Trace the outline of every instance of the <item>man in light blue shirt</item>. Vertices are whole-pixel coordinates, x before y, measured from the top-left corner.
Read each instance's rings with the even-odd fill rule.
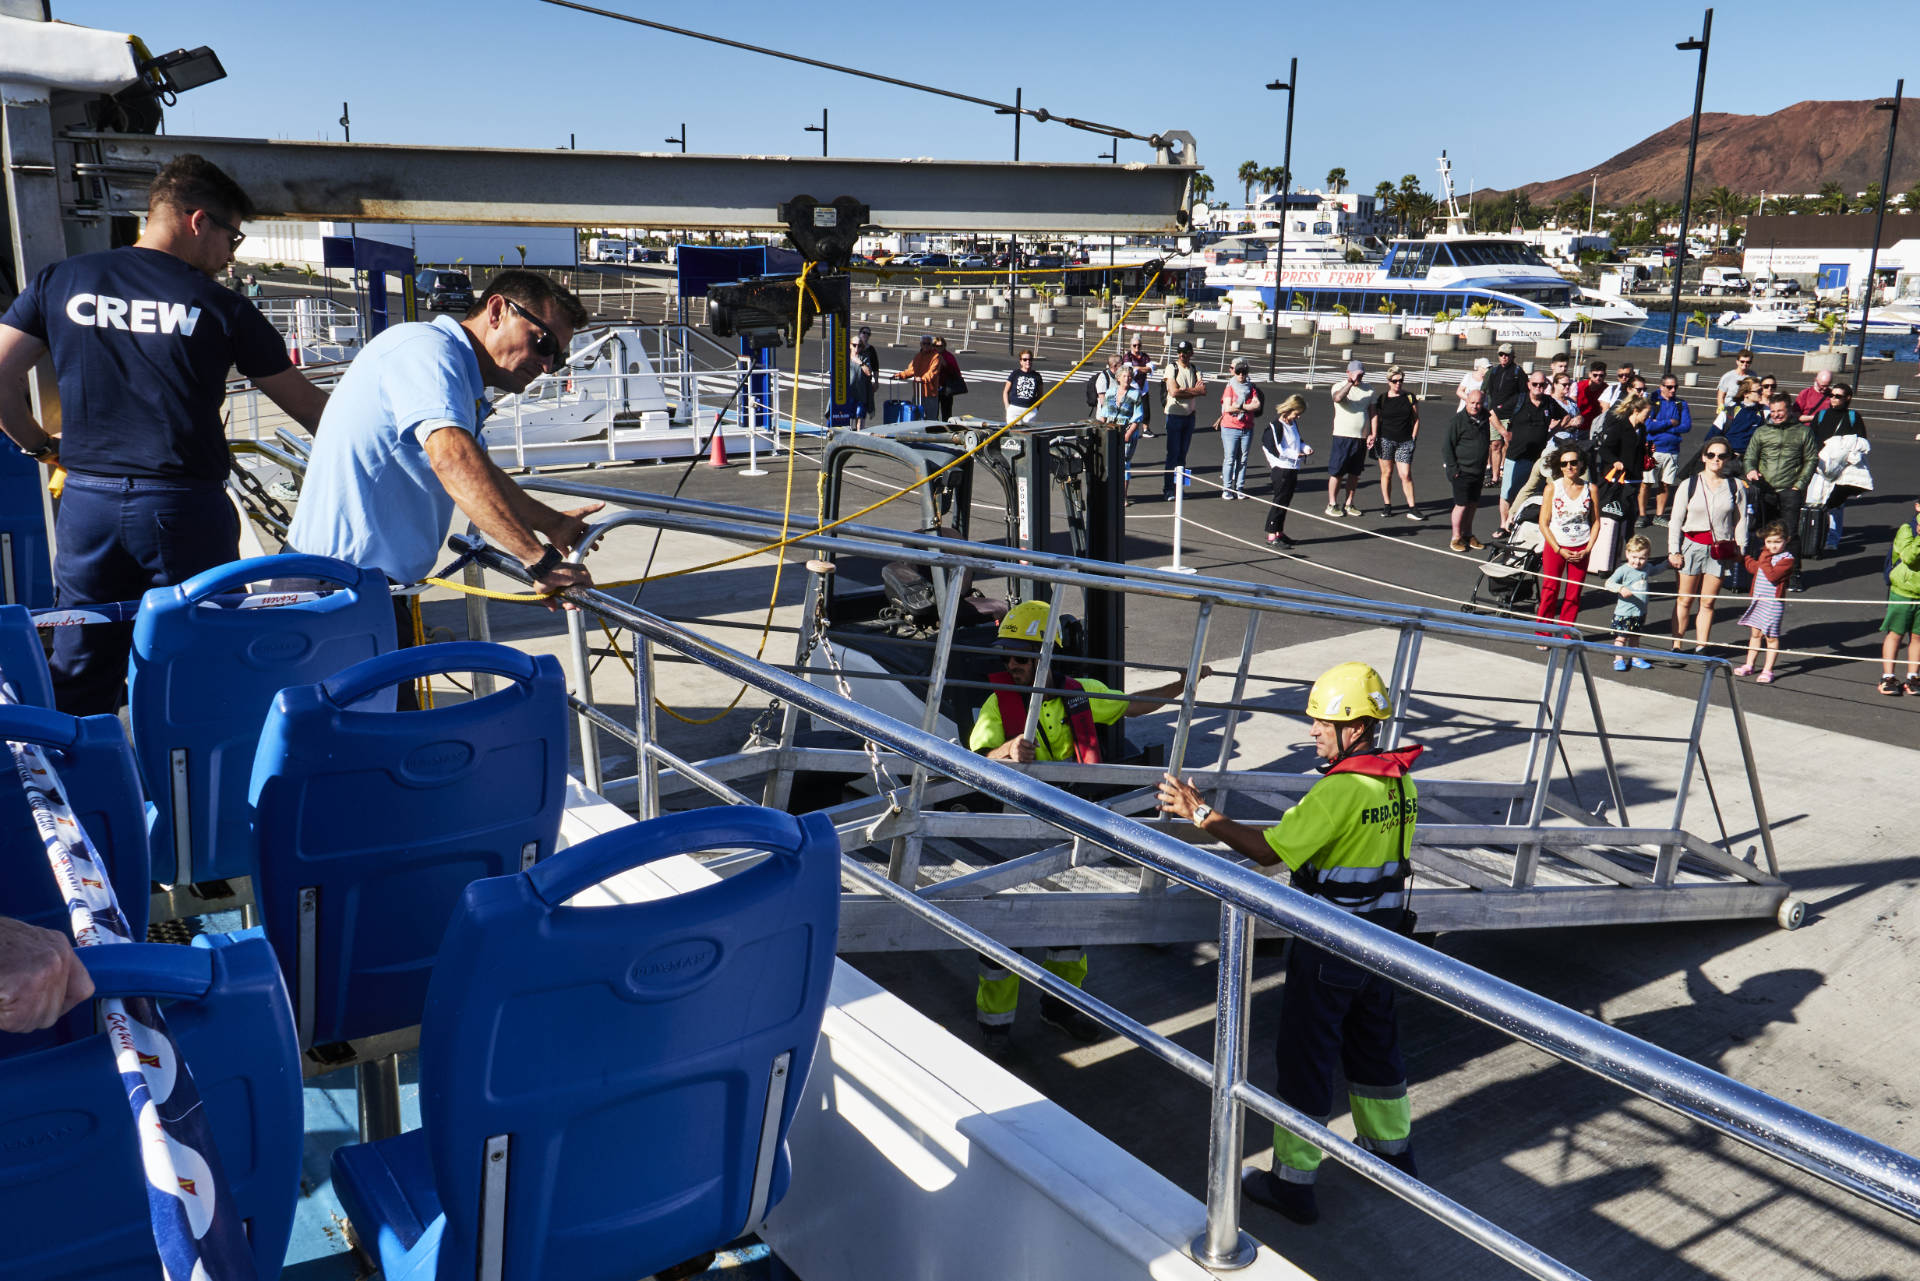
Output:
[[[287,539],[289,549],[379,569],[397,583],[413,583],[431,574],[456,507],[495,545],[523,560],[546,595],[592,583],[586,568],[560,563],[586,531],[584,520],[602,504],[561,512],[533,499],[491,461],[478,434],[489,412],[486,387],[517,392],[562,361],[575,328],[588,318],[584,307],[573,293],[532,272],[508,271],[496,276],[463,322],[447,317],[392,326],[369,342],[340,381],[319,424],[299,505]]]

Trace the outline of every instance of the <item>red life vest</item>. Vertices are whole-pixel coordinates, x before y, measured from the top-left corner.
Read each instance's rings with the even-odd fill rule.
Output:
[[[1075,692],[1066,702],[1067,722],[1077,763],[1100,764],[1103,760],[1088,696],[1079,682],[1071,677],[1062,677],[1061,686]],[[989,680],[997,686],[1008,687],[996,690],[995,694],[1004,732],[1009,738],[1017,736],[1024,727],[1027,713],[1026,701],[1007,672],[997,671],[989,674]]]

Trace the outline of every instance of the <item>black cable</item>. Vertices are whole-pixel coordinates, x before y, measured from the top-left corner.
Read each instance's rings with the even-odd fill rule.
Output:
[[[1027,115],[1040,122],[1053,122],[1110,138],[1141,141],[1157,148],[1166,144],[1161,135],[1141,135],[1121,128],[1054,114],[1045,109],[1020,107],[907,80],[827,62],[591,6],[570,0],[541,0],[553,5],[747,51],[962,101],[990,108],[1001,114]]]

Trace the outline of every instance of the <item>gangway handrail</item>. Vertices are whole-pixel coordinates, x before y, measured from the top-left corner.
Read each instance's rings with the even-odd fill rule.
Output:
[[[1343,608],[1360,598],[1205,575],[1197,575],[1024,548],[1015,548],[850,522],[823,536],[804,531],[791,537],[791,546],[876,554],[869,548],[831,548],[815,540],[835,537],[880,538],[904,547],[958,557],[987,557],[991,564],[972,559],[960,563],[973,568],[1003,569],[1006,557],[1017,556],[1022,565],[1165,586],[1169,594],[1186,598],[1223,592],[1287,602],[1326,603]],[[520,478],[524,488],[597,500],[634,509],[647,509],[678,517],[704,518],[723,523],[718,526],[673,526],[685,532],[717,533],[728,524],[736,526],[722,535],[736,542],[748,537],[737,526],[744,522],[779,529],[782,517],[764,510],[541,476]],[[1540,621],[1510,619],[1494,615],[1476,615],[1471,627],[1532,638],[1544,627]],[[1391,607],[1396,623],[1410,618],[1460,626],[1459,612],[1396,603]],[[594,527],[595,532],[625,522],[617,514]],[[1725,661],[1691,654],[1672,654],[1673,658]],[[1090,582],[1094,590],[1115,589],[1112,582]]]
[[[832,532],[791,534],[789,546],[901,560],[947,571],[970,568],[997,575],[1009,572],[1009,558],[1018,557],[1021,574],[1087,590],[1112,590],[1242,608],[1255,612],[1292,612],[1333,621],[1401,630],[1401,643],[1388,684],[1400,708],[1422,635],[1429,632],[1497,644],[1527,643],[1553,650],[1529,751],[1526,780],[1540,789],[1533,802],[1533,819],[1540,818],[1552,763],[1547,762],[1536,779],[1534,754],[1544,730],[1551,751],[1557,749],[1575,665],[1581,673],[1603,756],[1613,803],[1624,815],[1625,800],[1585,653],[1597,643],[1575,630],[1542,631],[1539,622],[1473,616],[1416,606],[1385,605],[1360,598],[1191,575],[849,523]],[[741,522],[771,523],[770,513],[572,482],[536,480],[529,487],[605,501],[626,508],[588,528],[571,559],[579,561],[610,531],[631,523],[741,541]],[[1770,875],[1778,876],[1778,861],[1747,726],[1729,660],[1713,655],[1687,655],[1680,661],[1700,669],[1694,731],[1676,795],[1674,826],[1679,826],[1698,753],[1696,742],[1716,678],[1723,680]],[[1608,647],[1607,653],[1669,658],[1667,653],[1636,647]],[[597,752],[587,751],[589,781],[598,786]],[[1547,716],[1547,691],[1559,683],[1557,710]],[[576,635],[576,658],[584,662],[584,636]],[[725,517],[685,513],[724,512]],[[952,621],[942,619],[943,635]]]
[[[881,746],[1218,901],[1223,905],[1223,999],[1233,987],[1239,999],[1221,1001],[1220,1018],[1244,1009],[1250,950],[1233,945],[1254,920],[1262,920],[1785,1163],[1920,1223],[1920,1160],[1220,858],[857,703],[817,688],[597,589],[568,589],[565,598],[732,678],[844,727]],[[1140,1045],[1139,1025],[1002,948],[994,954],[1018,972]],[[1227,1242],[1237,1233],[1237,1187],[1221,1186],[1222,1151],[1239,1165],[1239,1142],[1226,1142],[1217,1106],[1209,1178],[1209,1242],[1224,1218]],[[1544,1271],[1489,1240],[1467,1218],[1470,1213],[1414,1182],[1425,1194],[1409,1198],[1535,1275],[1573,1276],[1558,1266]],[[1405,1197],[1411,1193],[1399,1172],[1322,1131],[1300,1130],[1327,1151]],[[1216,1096],[1223,1088],[1239,1103],[1263,1111],[1273,1100],[1241,1079],[1223,1080],[1209,1069]],[[478,550],[475,562],[520,582],[529,581],[517,559],[490,548]],[[860,880],[917,912],[903,897],[912,893],[852,860],[845,864]],[[976,933],[956,920],[940,927],[958,938]],[[1268,1116],[1294,1129],[1294,1118],[1277,1113]],[[1224,958],[1239,953],[1238,970]]]

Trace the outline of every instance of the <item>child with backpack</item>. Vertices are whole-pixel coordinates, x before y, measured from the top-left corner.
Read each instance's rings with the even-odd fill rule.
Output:
[[[1752,578],[1753,590],[1751,603],[1738,623],[1750,629],[1750,639],[1745,663],[1734,670],[1737,677],[1752,674],[1763,643],[1766,649],[1764,668],[1756,678],[1761,685],[1774,681],[1773,668],[1778,652],[1786,586],[1796,559],[1787,549],[1790,534],[1784,523],[1772,522],[1761,531],[1762,553],[1744,556],[1744,564]]]

